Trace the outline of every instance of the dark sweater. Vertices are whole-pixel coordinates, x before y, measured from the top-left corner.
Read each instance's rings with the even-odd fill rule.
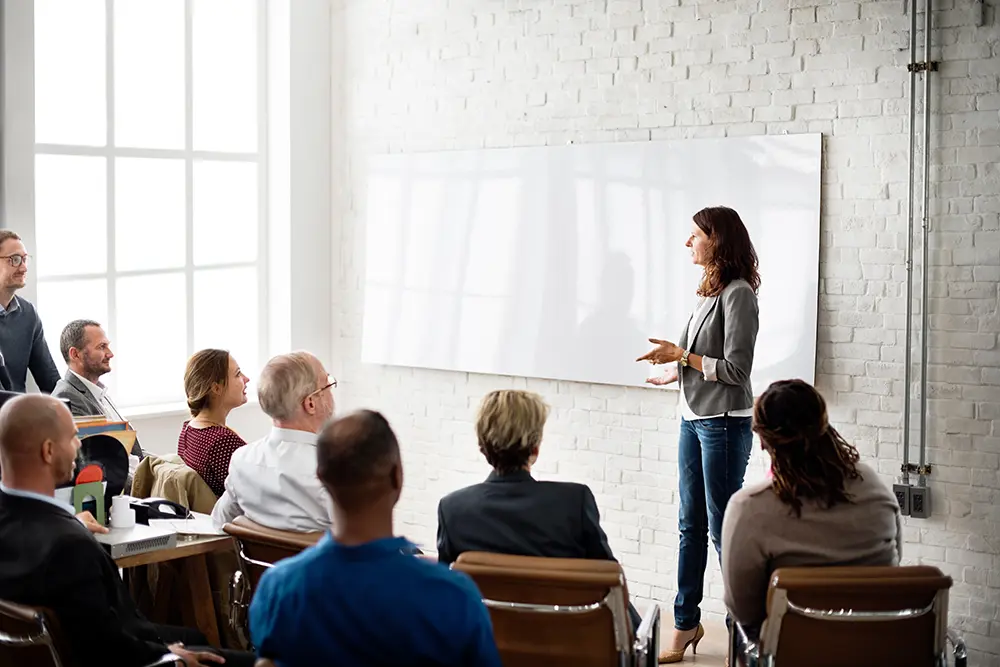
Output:
[[[27,373],[29,369],[41,392],[51,393],[59,379],[59,374],[46,343],[41,322],[33,305],[25,299],[15,296],[4,313],[0,313],[0,352],[3,358],[3,363],[10,378],[11,390],[17,392],[25,392]]]

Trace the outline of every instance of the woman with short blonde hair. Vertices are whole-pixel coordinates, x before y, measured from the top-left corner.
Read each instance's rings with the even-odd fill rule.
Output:
[[[493,468],[501,474],[524,469],[534,463],[542,437],[544,426],[549,414],[549,408],[539,395],[525,391],[511,390],[491,391],[482,401],[477,415],[476,430],[480,450]]]
[[[489,392],[479,406],[475,427],[479,450],[493,469],[486,481],[456,491],[441,499],[438,508],[438,556],[441,563],[450,564],[467,550],[526,556],[615,560],[600,522],[596,499],[588,486],[579,483],[536,480],[531,473],[540,451],[549,408],[540,395],[527,391],[506,389]],[[630,604],[630,618],[636,628],[640,620],[638,614]]]

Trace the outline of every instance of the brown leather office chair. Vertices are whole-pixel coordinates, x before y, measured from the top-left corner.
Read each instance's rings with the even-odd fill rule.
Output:
[[[322,535],[322,531],[305,533],[279,530],[266,527],[252,521],[243,515],[224,525],[223,530],[234,538],[239,568],[232,576],[230,588],[230,624],[246,648],[252,649],[247,622],[247,614],[251,600],[261,577],[265,571],[281,560],[298,554],[303,550],[316,544]]]
[[[652,666],[657,664],[660,617],[658,605],[653,604],[643,617],[640,628],[632,629],[628,614],[628,595],[622,568],[615,561],[529,557],[466,551],[451,567],[467,574],[474,580],[491,615],[495,639],[504,665],[508,667],[593,667]]]
[[[16,665],[20,667],[72,667],[72,662],[67,658],[68,652],[60,631],[59,624],[49,610],[17,604],[0,600],[0,665]],[[180,664],[178,657],[171,654],[147,667],[156,667]]]
[[[767,667],[809,665],[813,667],[881,667],[891,665],[942,667],[946,665],[946,642],[953,643],[956,667],[964,667],[966,659],[965,646],[961,639],[947,629],[948,598],[952,580],[933,567],[923,566],[900,567],[811,567],[778,569],[771,575],[767,599],[767,618],[757,641],[750,641],[739,623],[732,623],[729,664]]]
[[[274,663],[270,660],[261,658],[255,662],[255,667],[276,667]]]

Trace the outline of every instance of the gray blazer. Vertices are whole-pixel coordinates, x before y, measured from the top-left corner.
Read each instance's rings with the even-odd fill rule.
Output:
[[[74,417],[85,416],[104,416],[103,408],[88,389],[75,374],[68,369],[62,379],[58,381],[51,395],[55,398],[69,400],[70,410]],[[143,453],[137,437],[132,453],[142,459]]]
[[[718,359],[715,380],[706,380],[703,373],[689,366],[680,368],[679,379],[689,406],[694,413],[700,416],[720,414],[752,407],[753,399],[750,377],[753,363],[755,343],[759,326],[757,297],[748,283],[740,278],[731,282],[719,296],[708,297],[695,324],[692,340],[688,340],[689,320],[677,344],[691,353]]]

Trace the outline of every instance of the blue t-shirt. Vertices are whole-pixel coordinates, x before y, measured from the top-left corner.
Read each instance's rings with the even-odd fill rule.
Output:
[[[490,618],[478,590],[471,579],[442,565],[400,552],[413,545],[403,538],[382,539],[354,547],[339,546],[327,533],[316,546],[281,562],[263,575],[249,610],[250,634],[260,657],[273,659],[280,667],[335,665],[339,667],[455,666],[500,667],[500,660],[493,636]]]

